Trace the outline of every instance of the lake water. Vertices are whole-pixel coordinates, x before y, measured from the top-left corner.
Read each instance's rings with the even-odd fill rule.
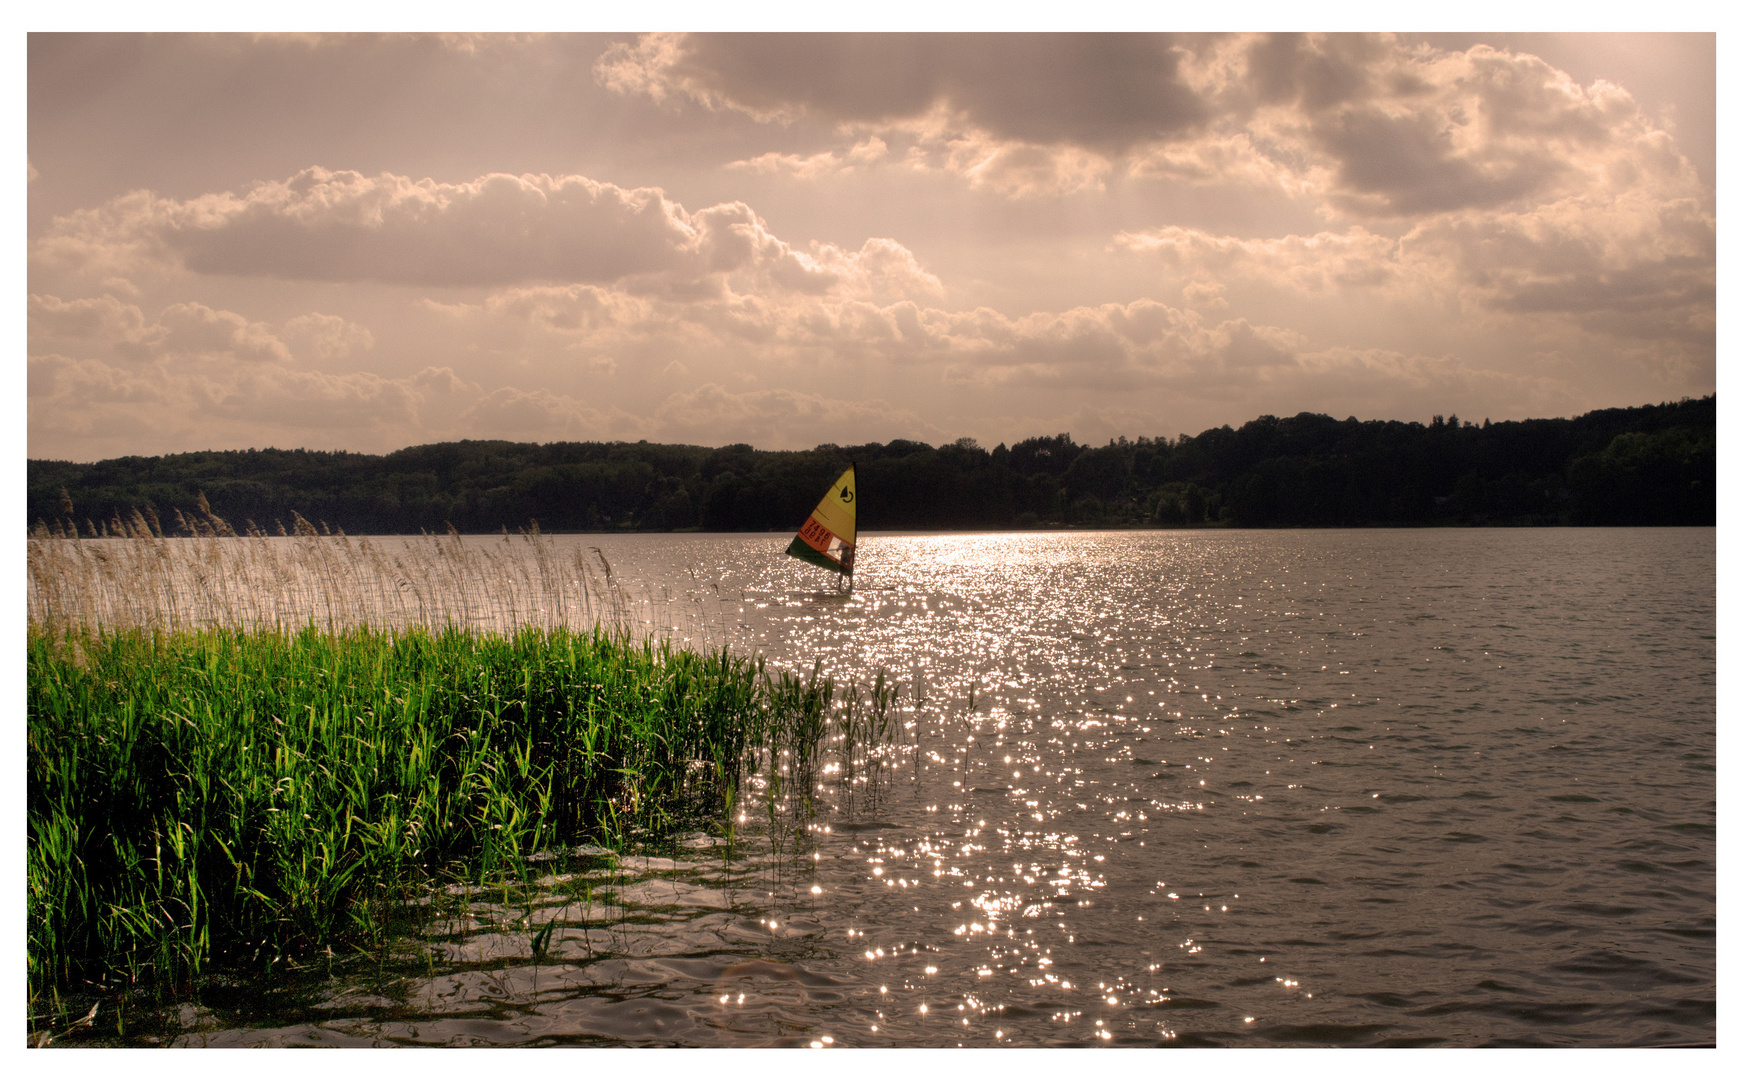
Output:
[[[1715,1039],[1715,535],[1713,530],[1206,531],[863,536],[854,591],[840,597],[826,574],[782,554],[788,535],[571,536],[555,542],[604,552],[618,577],[676,637],[761,651],[774,664],[864,681],[881,668],[898,681],[903,739],[852,770],[833,771],[791,829],[750,800],[734,844],[705,835],[543,882],[540,900],[522,907],[477,895],[463,912],[395,944],[390,957],[348,960],[264,987],[212,987],[156,1037],[182,1045],[1450,1045],[1608,1045],[1706,1043]],[[554,921],[543,953],[531,935]]]

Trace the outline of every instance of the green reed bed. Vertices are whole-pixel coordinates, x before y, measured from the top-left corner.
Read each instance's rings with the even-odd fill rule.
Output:
[[[758,660],[633,644],[619,634],[528,628],[510,636],[463,631],[339,631],[59,632],[32,627],[28,641],[28,967],[33,999],[86,979],[181,981],[218,962],[267,962],[296,948],[377,937],[385,919],[411,894],[440,879],[488,880],[525,872],[527,855],[588,840],[616,844],[632,830],[662,830],[698,815],[727,814],[742,780],[766,760],[773,775],[807,772],[826,736],[834,689],[823,677],[770,676]],[[851,687],[844,712],[851,746],[890,731],[891,690],[882,684],[861,704]]]

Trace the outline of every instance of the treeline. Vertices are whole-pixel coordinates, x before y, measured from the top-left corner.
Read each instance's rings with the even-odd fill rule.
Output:
[[[143,519],[165,534],[208,529],[212,515],[241,531],[295,531],[297,516],[349,533],[488,532],[537,526],[544,532],[793,530],[847,463],[857,464],[862,528],[873,530],[1220,524],[1246,527],[1418,525],[1713,525],[1715,520],[1715,398],[1710,397],[1632,408],[1599,410],[1578,417],[1474,424],[1437,416],[1432,423],[1342,420],[1311,413],[1260,419],[1177,438],[1120,438],[1093,448],[1060,434],[984,449],[969,438],[939,447],[905,440],[799,451],[759,451],[741,444],[717,448],[646,443],[520,443],[470,440],[413,447],[386,455],[270,449],[119,458],[90,464],[32,460],[28,464],[28,521],[52,534],[103,535]]]

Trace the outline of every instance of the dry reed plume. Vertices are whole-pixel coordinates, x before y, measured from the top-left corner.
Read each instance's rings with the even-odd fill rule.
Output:
[[[418,537],[358,538],[323,531],[296,514],[294,532],[269,537],[250,522],[244,534],[233,529],[202,502],[198,517],[174,516],[182,536],[165,536],[160,524],[138,513],[81,531],[72,521],[38,525],[28,542],[28,621],[45,629],[106,631],[135,628],[171,631],[213,628],[298,630],[311,624],[331,632],[364,626],[378,630],[461,628],[510,634],[520,628],[603,627],[646,639],[696,629],[706,638],[705,613],[658,610],[629,596],[601,554],[589,561],[577,547],[565,553],[536,529],[498,538],[424,534]]]

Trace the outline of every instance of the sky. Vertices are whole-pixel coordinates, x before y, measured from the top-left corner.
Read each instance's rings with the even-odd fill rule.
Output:
[[[1068,431],[1078,442],[1181,434],[1305,411],[1370,419],[1554,417],[1713,393],[1715,386],[1714,38],[1712,34],[1172,35],[619,35],[30,35],[28,43],[28,456],[72,460],[266,446],[375,452],[452,439],[631,440],[792,449],[906,439],[995,443]]]

